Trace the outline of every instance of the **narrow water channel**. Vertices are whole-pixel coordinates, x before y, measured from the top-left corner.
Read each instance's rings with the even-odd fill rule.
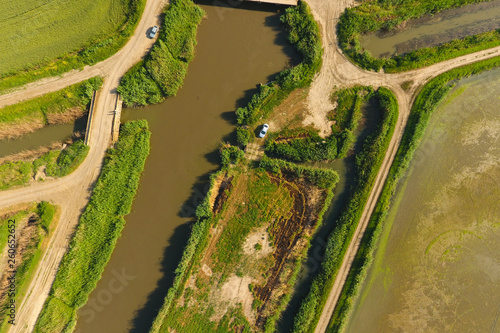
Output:
[[[143,108],[124,110],[122,120],[147,119],[152,132],[150,153],[136,198],[123,233],[96,289],[90,296],[88,304],[80,310],[76,332],[147,332],[161,305],[174,276],[174,272],[188,238],[196,206],[202,200],[207,189],[207,181],[210,173],[218,168],[218,156],[217,149],[221,141],[231,140],[235,124],[234,109],[247,103],[259,83],[266,83],[296,56],[281,30],[278,11],[283,11],[283,7],[252,3],[229,7],[220,1],[200,3],[207,15],[199,28],[195,59],[190,65],[184,85],[177,95],[161,104]]]
[[[71,137],[75,129],[75,124],[60,124],[56,125],[52,125],[44,127],[36,131],[18,138],[7,140],[0,140],[0,158],[13,154],[28,150],[32,150],[41,147],[50,145],[53,142],[61,142]]]
[[[447,10],[434,15],[427,15],[421,18],[414,20],[410,20],[403,31],[388,34],[374,33],[361,36],[360,41],[361,45],[375,57],[380,57],[389,55],[406,53],[424,47],[429,47],[438,45],[452,40],[482,33],[500,28],[500,0],[496,0],[482,3],[469,5],[459,8]]]

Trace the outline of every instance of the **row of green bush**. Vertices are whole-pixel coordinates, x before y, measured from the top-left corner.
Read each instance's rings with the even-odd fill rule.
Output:
[[[85,46],[80,50],[49,62],[26,70],[3,76],[0,80],[0,92],[16,87],[18,87],[33,81],[52,76],[56,76],[74,69],[81,69],[86,65],[92,65],[108,58],[124,46],[133,34],[139,22],[146,4],[146,0],[126,0],[129,4],[123,7],[129,9],[125,16],[127,19],[124,24],[111,34],[90,42],[88,46]]]
[[[43,201],[36,205],[33,205],[31,209],[22,211],[14,216],[13,219],[18,221],[23,216],[26,218],[28,214],[35,213],[37,216],[37,231],[30,240],[21,260],[21,262],[16,271],[16,302],[20,302],[23,298],[26,292],[32,277],[40,260],[43,251],[42,246],[44,240],[51,230],[51,223],[53,222],[56,212],[56,207],[48,202]],[[11,319],[8,315],[8,311],[7,302],[9,298],[6,297],[0,306],[0,333],[8,332],[11,325],[7,322]],[[0,250],[3,248],[0,245]]]
[[[295,88],[303,88],[309,86],[314,76],[319,70],[321,66],[323,53],[319,28],[310,11],[308,5],[301,0],[296,7],[289,7],[281,17],[281,21],[287,34],[288,41],[295,47],[302,57],[302,62],[296,66],[284,70],[278,74],[276,80],[266,85],[261,85],[258,93],[254,95],[249,103],[246,107],[237,109],[236,112],[238,125],[252,125],[264,118],[290,94]],[[238,144],[245,145],[252,136],[251,133],[238,136],[244,140],[239,140]]]
[[[424,133],[431,115],[439,103],[459,79],[480,73],[493,68],[500,67],[500,56],[489,60],[458,68],[442,74],[430,81],[421,91],[412,107],[409,120],[403,136],[402,141],[390,170],[388,177],[370,220],[361,248],[356,258],[354,268],[350,273],[346,282],[346,286],[343,290],[328,329],[329,332],[341,332],[346,322],[347,317],[358,294],[372,260],[386,217],[391,206],[391,199],[396,190],[396,187],[408,168],[414,153]]]
[[[194,56],[197,28],[205,12],[190,0],[172,0],[163,15],[163,24],[159,34],[159,38],[146,59],[129,70],[121,80],[118,90],[127,106],[152,104],[161,102],[167,96],[175,95],[180,88],[187,73],[187,66]]]
[[[150,134],[146,120],[128,122],[121,127],[119,140],[114,149],[108,150],[101,173],[94,188],[90,201],[81,217],[76,231],[71,241],[68,252],[64,255],[48,298],[45,303],[35,328],[35,332],[71,332],[76,322],[76,311],[85,304],[91,291],[95,288],[108,261],[124,226],[124,216],[130,213],[132,202],[139,184],[140,176],[144,167],[145,161],[149,153],[149,142]]]
[[[265,151],[268,156],[299,162],[331,160],[344,158],[353,147],[356,138],[354,133],[356,130],[362,115],[361,107],[372,97],[374,93],[373,89],[364,87],[352,87],[354,88],[343,89],[335,92],[332,97],[337,104],[336,109],[327,117],[334,122],[331,135],[325,138],[319,136],[318,131],[308,128],[299,128],[291,130],[286,128],[278,132],[270,134],[266,142]]]
[[[205,247],[208,241],[209,232],[211,223],[210,219],[213,215],[209,201],[214,189],[214,180],[226,172],[223,170],[213,173],[210,177],[210,187],[203,201],[197,207],[196,212],[197,222],[193,224],[189,238],[181,259],[175,271],[175,276],[173,284],[168,291],[163,304],[150,329],[150,333],[159,333],[167,315],[171,311],[171,307],[175,305],[174,300],[181,296],[183,292],[184,286],[191,271]]]
[[[295,318],[293,332],[308,332],[313,331],[318,321],[343,258],[360,218],[392,136],[398,116],[398,106],[396,98],[389,90],[381,87],[373,95],[378,100],[382,116],[382,121],[373,132],[364,140],[360,153],[356,155],[355,168],[355,178],[352,187],[348,189],[348,197],[346,206],[336,222],[335,226],[328,239],[323,261],[319,272],[314,278],[307,295],[303,301]]]
[[[32,121],[38,119],[47,126],[47,118],[52,114],[63,113],[73,108],[78,107],[83,111],[90,101],[92,97],[93,90],[99,90],[103,81],[101,77],[95,77],[90,79],[68,87],[58,91],[16,104],[7,106],[0,109],[0,124],[15,124]]]
[[[45,154],[33,161],[24,161],[6,162],[0,165],[0,190],[5,190],[15,186],[24,185],[28,183],[34,176],[41,166],[45,166],[45,172],[48,177],[62,177],[71,173],[81,164],[88,154],[89,148],[80,140],[68,146],[63,150],[54,150]]]
[[[347,8],[340,18],[338,26],[338,35],[340,46],[349,57],[362,68],[379,71],[382,67],[387,72],[398,72],[427,66],[445,60],[500,45],[500,30],[492,31],[447,42],[435,47],[427,47],[400,55],[395,55],[389,58],[376,58],[362,48],[359,39],[360,35],[379,30],[391,31],[403,22],[420,17],[426,14],[434,14],[446,9],[483,1],[485,0],[425,0],[416,2],[408,0],[395,1],[389,0],[373,0],[352,8]]]

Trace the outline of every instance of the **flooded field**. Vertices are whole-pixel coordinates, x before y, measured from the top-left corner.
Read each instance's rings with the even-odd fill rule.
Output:
[[[238,3],[234,8],[217,1],[205,1],[201,5],[207,14],[198,31],[198,43],[194,60],[190,65],[184,85],[177,95],[161,104],[143,108],[123,110],[123,120],[147,118],[151,131],[151,150],[130,215],[126,217],[127,223],[113,254],[95,291],[90,295],[89,302],[79,313],[77,332],[147,332],[161,305],[174,277],[174,273],[189,235],[196,207],[206,194],[209,173],[219,168],[218,148],[221,141],[234,139],[231,134],[235,129],[235,109],[246,104],[259,83],[265,83],[286,66],[295,54],[292,47],[288,45],[279,21],[279,11],[283,11],[283,7],[253,3],[247,4]]]
[[[373,262],[347,325],[348,332],[500,332],[500,203],[500,120],[498,91],[500,91],[500,70],[494,70],[460,81],[440,105],[433,115],[408,172],[397,191]]]
[[[380,32],[367,35],[362,35],[360,39],[361,45],[375,57],[380,57],[406,53],[424,47],[429,47],[438,45],[456,39],[498,29],[500,28],[500,0],[493,1],[470,5],[460,8],[448,10],[442,12],[434,15],[428,15],[418,19],[407,22],[405,26],[398,31],[389,34]]]

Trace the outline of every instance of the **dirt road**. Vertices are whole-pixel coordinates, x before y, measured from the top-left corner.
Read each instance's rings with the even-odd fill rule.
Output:
[[[101,94],[96,103],[92,128],[93,136],[89,139],[90,150],[88,156],[79,168],[72,174],[63,178],[41,183],[34,183],[30,186],[0,193],[0,207],[7,207],[24,202],[47,200],[61,206],[61,216],[58,226],[53,232],[47,250],[44,255],[26,294],[25,299],[18,303],[16,318],[18,324],[11,327],[10,332],[29,332],[33,330],[34,325],[49,292],[60,261],[66,251],[71,236],[78,222],[79,217],[91,194],[91,189],[99,174],[105,152],[109,146],[111,137],[111,127],[116,97],[116,90],[119,80],[126,70],[141,59],[151,48],[153,41],[146,37],[146,32],[148,28],[159,23],[159,17],[166,0],[148,0],[143,15],[134,35],[126,45],[112,57],[98,64],[80,71],[72,71],[59,78],[52,78],[32,83],[22,89],[7,95],[0,96],[0,107],[18,102],[22,100],[36,97],[49,92],[58,90],[96,75],[101,75],[105,77]]]
[[[105,152],[109,145],[111,134],[112,113],[116,96],[116,88],[120,78],[130,66],[134,64],[149,51],[153,42],[145,37],[147,28],[156,24],[165,0],[148,0],[144,14],[134,35],[124,48],[112,57],[100,63],[80,71],[72,71],[58,78],[49,78],[30,84],[19,90],[0,97],[0,107],[12,104],[50,92],[58,90],[96,75],[105,76],[102,92],[96,104],[89,155],[79,168],[67,177],[42,183],[34,183],[29,187],[0,192],[0,208],[11,206],[23,202],[49,200],[61,206],[61,220],[53,234],[46,252],[29,287],[26,298],[18,305],[17,317],[18,325],[12,327],[10,332],[30,332],[33,327],[49,291],[60,261],[65,252],[79,217],[89,198],[91,188],[99,173]],[[313,123],[326,135],[329,131],[326,120],[326,113],[333,108],[328,98],[334,86],[346,86],[357,84],[388,87],[395,93],[399,101],[400,113],[396,130],[364,212],[335,283],[317,329],[318,333],[324,331],[330,318],[350,267],[351,262],[359,246],[359,242],[380,192],[400,141],[416,89],[432,77],[451,68],[495,56],[500,54],[500,47],[448,61],[423,69],[405,73],[388,75],[364,71],[351,64],[341,53],[336,45],[335,26],[340,15],[345,7],[353,5],[352,1],[309,0],[314,16],[321,24],[325,51],[323,68],[314,81],[310,93],[308,101],[311,114],[304,122]],[[408,93],[399,88],[401,83],[409,80],[414,82]]]
[[[335,86],[342,87],[351,86],[356,84],[377,87],[384,86],[392,90],[398,99],[399,109],[399,116],[394,133],[364,210],[358,226],[344,258],[315,331],[316,333],[325,332],[338,300],[354,258],[359,248],[361,240],[384,184],[400,143],[413,101],[416,96],[417,89],[434,77],[453,68],[461,66],[500,55],[500,46],[446,61],[424,68],[403,73],[391,74],[368,72],[357,67],[344,57],[338,46],[335,30],[339,18],[345,8],[354,6],[354,1],[348,0],[329,1],[325,0],[307,0],[315,18],[319,22],[321,30],[324,50],[323,67],[314,80],[311,87],[308,99],[309,116],[304,120],[304,125],[313,124],[323,135],[327,135],[331,130],[326,116],[328,112],[334,108],[330,101],[330,95]],[[407,92],[402,89],[401,84],[407,81],[413,82]]]

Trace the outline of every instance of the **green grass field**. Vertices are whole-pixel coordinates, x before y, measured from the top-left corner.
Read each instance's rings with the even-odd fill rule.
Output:
[[[0,0],[0,36],[0,77],[9,76],[21,70],[34,68],[39,65],[43,65],[39,73],[30,73],[30,78],[35,80],[39,76],[47,76],[48,71],[55,73],[100,60],[109,56],[117,50],[117,46],[122,45],[125,37],[130,35],[138,18],[137,12],[142,12],[142,0],[32,0],[20,1]],[[82,49],[76,63],[74,58],[53,62],[58,58],[62,58]]]

